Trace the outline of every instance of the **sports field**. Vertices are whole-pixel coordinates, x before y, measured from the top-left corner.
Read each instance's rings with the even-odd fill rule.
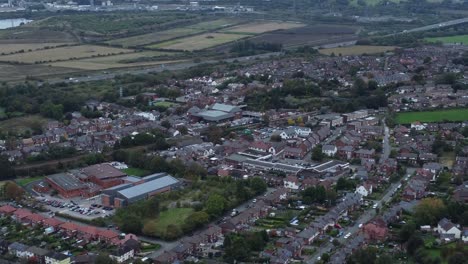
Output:
[[[318,51],[322,54],[329,55],[334,54],[338,56],[340,54],[344,56],[353,55],[372,54],[385,52],[394,50],[396,48],[393,46],[370,46],[360,45],[356,45],[354,46],[344,47],[321,49]]]
[[[250,35],[235,34],[213,33],[206,33],[204,34],[198,35],[190,37],[178,39],[157,44],[148,46],[146,47],[151,48],[167,49],[176,50],[185,50],[189,51],[198,50],[209,48],[241,39],[249,36]]]
[[[461,109],[453,109],[432,111],[412,112],[408,112],[398,113],[396,119],[398,123],[403,124],[409,124],[417,121],[422,122],[431,123],[449,121],[463,121],[468,120],[468,108],[463,108]]]
[[[424,39],[427,40],[429,42],[438,43],[436,42],[441,42],[447,44],[456,44],[461,43],[464,45],[468,45],[468,35],[458,35],[456,36],[440,37],[428,38]]]

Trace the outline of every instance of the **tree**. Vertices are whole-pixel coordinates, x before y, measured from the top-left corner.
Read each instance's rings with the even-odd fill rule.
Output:
[[[118,262],[114,260],[107,255],[103,254],[99,254],[96,258],[94,262],[96,264],[115,264]]]
[[[170,240],[176,239],[177,238],[182,235],[182,232],[178,226],[173,224],[171,224],[167,226],[166,231],[164,235],[164,238]]]
[[[413,255],[417,250],[417,249],[423,245],[424,245],[424,241],[422,239],[419,235],[420,234],[413,234],[409,239],[406,247],[408,254]]]
[[[9,181],[5,183],[3,187],[3,192],[6,199],[13,199],[17,201],[23,200],[22,199],[24,195],[24,190],[15,183],[10,181]]]
[[[158,198],[157,197],[153,197],[146,202],[147,206],[147,213],[146,215],[150,217],[155,217],[159,216],[160,210],[160,203]]]
[[[313,148],[311,156],[311,159],[315,161],[322,161],[324,157],[324,154],[322,152],[322,146],[320,145],[318,145]]]
[[[466,263],[465,256],[460,252],[456,252],[456,253],[448,258],[448,264],[461,264]]]
[[[223,129],[220,127],[213,125],[212,124],[209,128],[208,126],[207,135],[209,141],[214,143],[215,144],[220,144],[222,143],[221,139],[223,136]]]
[[[416,206],[414,215],[415,219],[417,225],[436,225],[439,220],[443,217],[447,210],[446,206],[442,200],[437,198],[426,198],[421,200],[421,202]]]
[[[228,263],[243,262],[247,261],[250,255],[251,251],[249,247],[244,238],[244,237],[235,234],[231,234],[227,236],[226,237],[224,243],[225,253],[224,257],[225,259]]]
[[[157,232],[157,228],[158,228],[156,221],[148,221],[143,227],[142,232],[144,235],[151,236],[156,236]]]
[[[202,211],[198,211],[200,212],[195,212],[190,215],[185,221],[184,226],[187,230],[187,231],[201,227],[209,222],[209,216],[206,212]]]
[[[121,230],[126,233],[134,233],[136,234],[141,233],[143,225],[141,217],[138,216],[134,214],[127,214],[125,218],[122,219]]]
[[[211,216],[220,216],[223,212],[225,208],[226,200],[225,198],[217,194],[211,194],[205,204],[206,212]]]
[[[182,135],[186,135],[188,132],[188,128],[185,126],[180,126],[178,129],[178,130]]]
[[[0,180],[4,180],[12,178],[15,176],[14,170],[11,163],[8,159],[8,157],[4,155],[0,155]]]
[[[165,119],[166,120],[161,121],[161,126],[162,126],[168,129],[171,127],[171,123],[169,121]]]
[[[256,195],[263,193],[267,190],[267,185],[265,182],[265,181],[258,177],[253,177],[250,182],[250,186],[255,193]]]
[[[410,221],[403,225],[399,233],[400,241],[403,243],[407,241],[415,232],[417,228],[415,223],[412,221]]]

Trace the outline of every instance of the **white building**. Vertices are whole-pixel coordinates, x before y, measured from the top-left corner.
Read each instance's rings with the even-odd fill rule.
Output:
[[[322,148],[322,153],[330,157],[334,156],[337,152],[337,147],[334,145],[324,145]]]
[[[366,197],[371,194],[372,194],[372,185],[368,184],[364,184],[357,187],[355,192],[360,194],[364,197]]]
[[[445,234],[445,235],[449,234],[449,235],[453,234],[455,238],[460,239],[461,237],[461,230],[454,225],[451,221],[445,218],[444,218],[438,222],[437,231],[440,234]]]
[[[133,258],[134,256],[134,250],[128,247],[123,246],[125,247],[120,247],[114,252],[109,255],[110,257],[111,258],[115,260],[119,263],[122,263],[127,261]]]

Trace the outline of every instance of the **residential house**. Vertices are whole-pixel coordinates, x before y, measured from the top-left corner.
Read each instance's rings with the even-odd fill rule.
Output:
[[[366,183],[361,185],[357,187],[356,186],[356,191],[354,192],[358,193],[364,197],[366,197],[371,194],[372,194],[373,187],[372,184],[368,184]]]
[[[27,257],[27,251],[29,247],[29,246],[23,244],[18,242],[14,242],[8,246],[8,250],[10,254],[14,255],[19,258],[23,258]]]
[[[70,256],[52,251],[45,255],[45,264],[70,264],[71,262],[71,260]]]
[[[289,175],[291,176],[287,176],[284,180],[284,187],[290,189],[294,190],[298,190],[300,186],[300,184],[299,180],[297,176]]]
[[[464,229],[461,235],[461,238],[464,243],[468,243],[468,229]]]
[[[337,152],[337,147],[334,145],[324,145],[322,148],[322,153],[330,157],[334,156]]]
[[[456,188],[453,195],[453,199],[456,201],[463,203],[467,203],[468,201],[468,182],[464,182],[464,183]]]
[[[114,251],[109,254],[109,257],[113,259],[118,263],[122,263],[127,261],[133,258],[135,253],[133,249],[129,247],[124,246],[118,248]]]
[[[45,261],[45,257],[49,252],[48,250],[40,248],[35,246],[30,246],[26,251],[26,258],[33,261],[33,263],[44,263]]]
[[[437,232],[441,235],[450,235],[457,239],[460,239],[461,237],[461,233],[462,231],[449,220],[446,218],[442,218],[438,223],[437,228]]]
[[[427,180],[412,178],[408,183],[404,190],[403,189],[402,197],[404,200],[409,201],[423,198],[424,197],[427,184]]]
[[[18,209],[9,205],[5,205],[0,207],[0,216],[2,217],[6,216],[10,216],[14,213],[13,212],[17,210]]]

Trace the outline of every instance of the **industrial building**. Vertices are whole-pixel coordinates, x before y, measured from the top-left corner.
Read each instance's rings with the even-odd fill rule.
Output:
[[[103,206],[113,206],[118,208],[123,207],[141,200],[145,200],[158,194],[176,189],[180,186],[180,181],[173,177],[165,173],[158,173],[141,178],[141,181],[131,183],[129,182],[106,189],[102,191],[101,197]]]
[[[71,173],[59,173],[45,177],[45,181],[55,190],[63,197],[68,198],[73,197],[80,196],[84,193],[88,186],[82,182]]]
[[[188,111],[192,118],[198,120],[204,120],[210,122],[220,122],[242,117],[242,110],[240,106],[236,106],[216,103],[207,109],[200,109],[196,107],[193,107]]]

